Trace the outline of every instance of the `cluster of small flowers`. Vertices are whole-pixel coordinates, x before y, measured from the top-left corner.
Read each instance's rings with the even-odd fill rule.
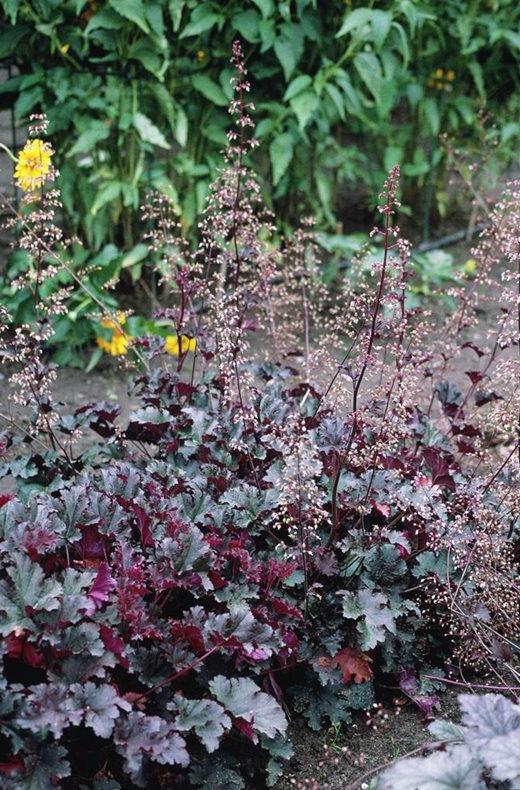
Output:
[[[330,515],[327,510],[326,496],[318,484],[322,473],[322,465],[315,443],[306,428],[302,414],[293,414],[285,417],[283,423],[274,426],[264,435],[263,442],[266,446],[282,453],[284,461],[277,484],[280,500],[280,507],[277,513],[276,526],[282,532],[287,534],[289,543],[288,549],[289,555],[295,551],[309,553],[314,550],[318,536],[318,527],[330,524]]]

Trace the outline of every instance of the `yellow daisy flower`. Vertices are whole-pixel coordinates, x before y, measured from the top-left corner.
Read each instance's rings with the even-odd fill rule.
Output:
[[[115,320],[110,317],[106,317],[101,320],[100,323],[103,328],[116,330],[121,332],[120,327],[126,323],[126,314],[122,311],[118,311],[115,315]]]
[[[169,354],[176,356],[179,356],[179,339],[177,335],[169,335],[165,338],[164,347],[164,351]],[[180,353],[184,354],[189,351],[194,352],[197,346],[197,342],[195,338],[190,338],[184,335],[180,336]]]
[[[126,354],[131,343],[131,338],[126,333],[119,331],[115,331],[112,336],[112,338],[108,341],[101,337],[97,337],[96,340],[97,345],[104,351],[114,356],[121,356]]]
[[[51,159],[53,152],[52,147],[47,143],[37,138],[36,139],[28,140],[19,155],[14,173],[17,185],[25,192],[32,192],[42,186],[51,168]]]
[[[132,341],[131,336],[124,332],[120,327],[126,323],[126,316],[124,312],[120,311],[116,313],[115,319],[108,317],[103,318],[100,323],[103,328],[112,330],[112,337],[108,340],[103,337],[96,337],[96,344],[104,351],[114,356],[121,356],[127,353]]]

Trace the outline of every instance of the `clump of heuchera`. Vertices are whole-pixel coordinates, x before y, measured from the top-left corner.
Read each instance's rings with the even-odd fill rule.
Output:
[[[43,196],[29,217],[20,216],[23,243],[32,256],[36,322],[13,332],[4,313],[3,357],[11,355],[21,400],[36,408],[37,418],[22,436],[8,418],[0,446],[0,472],[13,490],[0,498],[0,629],[4,665],[0,727],[1,767],[13,785],[126,787],[275,785],[292,750],[287,738],[288,714],[306,721],[311,728],[350,726],[355,711],[372,710],[372,722],[381,719],[378,696],[390,677],[428,718],[437,704],[443,659],[478,660],[500,674],[514,665],[518,544],[518,397],[509,377],[518,372],[517,343],[517,187],[497,206],[494,223],[474,254],[481,271],[442,333],[424,312],[410,311],[406,299],[410,251],[397,226],[399,169],[391,170],[379,206],[383,225],[372,234],[377,251],[368,269],[357,260],[351,278],[335,292],[325,290],[309,221],[281,246],[247,158],[254,143],[246,73],[239,44],[232,54],[237,74],[231,111],[235,120],[223,168],[200,224],[200,242],[192,253],[181,239],[171,204],[156,193],[146,202],[147,238],[165,303],[155,317],[165,333],[131,338],[128,315],[101,315],[101,340],[115,357],[130,352],[143,361],[133,390],[140,406],[122,420],[118,407],[104,401],[85,404],[66,415],[51,402],[53,371],[46,365],[44,343],[50,306],[43,298],[42,280],[68,264],[52,247],[62,242]],[[489,290],[493,268],[505,265],[507,274],[497,295],[501,316],[489,339],[478,345],[465,334],[478,317],[479,290]],[[471,357],[465,392],[450,380],[450,365],[459,353]],[[93,438],[86,450],[73,449],[73,439],[83,431]]]

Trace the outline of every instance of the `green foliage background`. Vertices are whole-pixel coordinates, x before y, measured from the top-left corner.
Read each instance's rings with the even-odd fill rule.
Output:
[[[479,114],[484,107],[495,123],[496,154],[506,164],[514,157],[520,134],[518,89],[520,50],[520,6],[516,0],[327,0],[228,0],[1,0],[0,63],[13,65],[20,72],[0,86],[0,108],[15,107],[16,119],[22,125],[31,113],[45,110],[50,120],[49,134],[56,149],[67,228],[81,239],[85,248],[76,254],[82,267],[97,257],[99,286],[127,270],[135,281],[141,277],[146,248],[140,241],[139,206],[147,189],[154,187],[171,196],[178,207],[184,231],[189,234],[202,210],[208,187],[220,163],[229,121],[227,106],[231,95],[229,59],[233,38],[241,37],[251,78],[259,144],[256,163],[281,226],[297,222],[302,212],[314,212],[321,226],[334,228],[354,199],[372,203],[390,166],[402,163],[404,202],[420,214],[420,204],[428,205],[435,189],[439,206],[445,202],[442,137],[445,132],[467,151],[482,138]],[[80,301],[72,306],[79,313],[89,307]]]

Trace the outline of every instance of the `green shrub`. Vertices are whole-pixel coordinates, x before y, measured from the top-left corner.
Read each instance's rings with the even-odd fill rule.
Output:
[[[6,28],[0,39],[0,57],[14,62],[22,72],[1,87],[6,107],[15,102],[17,120],[23,121],[31,111],[46,110],[61,159],[61,186],[68,218],[93,251],[110,240],[127,250],[134,248],[136,212],[144,186],[161,189],[179,203],[185,228],[192,225],[201,209],[226,139],[227,107],[230,95],[228,55],[233,37],[240,36],[245,43],[255,85],[261,161],[282,219],[291,220],[307,200],[314,213],[333,224],[336,187],[345,181],[366,183],[372,195],[393,163],[404,162],[405,195],[422,188],[443,157],[438,136],[445,131],[467,145],[477,132],[479,107],[487,103],[500,125],[499,140],[506,148],[518,139],[519,127],[511,107],[517,85],[520,10],[514,0],[447,1],[441,7],[431,0],[394,0],[363,5],[353,2],[300,0],[296,2],[183,0],[85,2],[77,0],[2,1]]]
[[[447,1],[440,5],[432,0],[392,0],[362,5],[356,2],[301,0],[292,3],[267,0],[216,2],[212,0],[102,1],[92,0],[0,0],[4,16],[0,44],[0,61],[19,71],[0,87],[0,107],[14,107],[17,121],[24,122],[31,113],[43,110],[49,117],[68,234],[77,235],[84,245],[73,249],[76,270],[88,271],[88,286],[100,299],[106,282],[142,283],[153,296],[156,283],[141,238],[139,206],[148,190],[156,189],[174,200],[185,235],[191,233],[221,161],[220,153],[226,142],[227,107],[231,94],[228,54],[235,36],[243,40],[254,84],[258,146],[253,156],[282,230],[308,210],[330,231],[346,213],[345,185],[357,184],[355,201],[371,203],[390,166],[403,162],[403,204],[413,205],[417,223],[429,219],[434,191],[441,210],[446,204],[442,134],[447,133],[468,151],[482,138],[478,111],[485,104],[498,124],[493,132],[503,162],[510,160],[520,131],[515,108],[518,67],[520,7],[512,0]],[[78,360],[77,351],[93,334],[86,317],[93,302],[73,291],[69,316],[58,326],[58,336],[69,340],[58,361],[66,365]],[[30,293],[14,292],[8,285],[28,263],[20,254],[5,270],[2,297],[19,324],[31,310]]]

